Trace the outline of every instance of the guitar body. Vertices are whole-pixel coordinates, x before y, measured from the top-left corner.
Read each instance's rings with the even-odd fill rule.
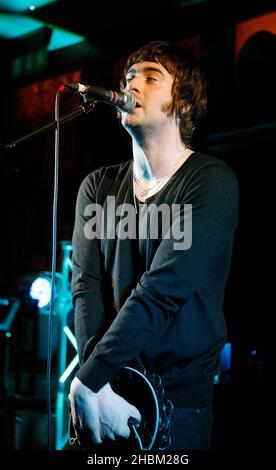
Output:
[[[125,367],[115,378],[110,384],[114,392],[122,397],[139,410],[142,418],[139,424],[135,418],[130,418],[128,422],[131,431],[130,436],[127,440],[116,435],[116,442],[109,439],[104,439],[102,444],[98,445],[93,443],[89,431],[83,431],[79,437],[81,441],[81,448],[100,450],[111,449],[124,451],[153,450],[167,450],[170,444],[170,435],[171,415],[173,410],[173,406],[171,402],[165,398],[160,376],[154,374],[150,376],[147,375],[145,369],[141,371],[130,367]],[[70,418],[69,425],[69,441],[71,445],[78,445],[75,436],[74,430]]]

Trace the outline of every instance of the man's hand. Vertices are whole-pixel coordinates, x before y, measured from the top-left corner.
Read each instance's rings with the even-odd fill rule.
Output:
[[[86,428],[91,431],[93,441],[97,444],[102,443],[102,439],[106,437],[112,440],[116,440],[116,435],[123,437],[127,439],[131,433],[127,423],[130,416],[141,422],[141,416],[137,408],[130,404],[123,398],[116,394],[112,389],[109,383],[104,386],[98,393],[94,393],[87,387],[75,376],[71,384],[69,397],[71,404],[72,421],[77,437],[79,431]]]
[[[71,404],[71,409],[72,421],[79,444],[81,443],[79,438],[81,430],[86,428],[91,431],[93,440],[96,443],[102,443],[100,432],[99,409],[97,394],[93,392],[87,387],[75,376],[71,384],[69,397]]]
[[[98,392],[99,414],[101,430],[101,436],[111,438],[109,439],[115,440],[117,435],[127,439],[130,434],[130,429],[127,423],[129,418],[132,417],[136,418],[140,423],[141,419],[141,415],[137,408],[129,403],[123,398],[113,391],[109,383],[108,383]]]

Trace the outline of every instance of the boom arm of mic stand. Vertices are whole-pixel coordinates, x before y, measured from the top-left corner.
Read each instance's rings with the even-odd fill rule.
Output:
[[[10,150],[14,150],[16,147],[25,142],[52,129],[56,129],[56,121],[54,120],[34,130],[7,144],[2,145],[0,148],[2,153]],[[95,100],[90,101],[90,100],[80,105],[75,109],[65,114],[60,117],[60,124],[63,124],[81,115],[86,114],[93,110],[97,101]]]

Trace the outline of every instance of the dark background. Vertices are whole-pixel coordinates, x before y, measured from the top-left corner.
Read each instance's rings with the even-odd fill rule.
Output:
[[[112,3],[94,2],[90,14],[82,1],[78,8],[68,8],[68,2],[61,0],[28,14],[46,23],[53,24],[82,35],[86,38],[82,43],[47,53],[47,65],[44,70],[13,77],[11,63],[16,58],[46,47],[50,33],[48,29],[14,40],[0,39],[1,63],[0,85],[2,89],[0,139],[3,147],[0,156],[1,265],[0,272],[0,297],[12,297],[16,294],[20,277],[31,273],[50,270],[53,184],[54,132],[50,131],[10,151],[4,147],[14,139],[53,119],[55,94],[60,84],[71,81],[80,81],[118,90],[120,71],[128,54],[149,40],[170,39],[182,41],[193,49],[209,75],[209,111],[197,130],[194,140],[194,148],[223,159],[232,167],[238,178],[240,186],[240,218],[235,240],[232,265],[225,297],[225,310],[229,331],[229,340],[232,344],[232,365],[230,381],[218,384],[216,391],[217,421],[215,431],[215,442],[218,449],[241,448],[247,449],[272,447],[273,397],[272,380],[274,369],[272,306],[273,241],[272,232],[274,208],[274,164],[276,141],[276,86],[275,66],[276,54],[276,8],[271,1],[240,2],[176,1],[164,3],[138,1],[131,10],[129,2]],[[94,169],[128,160],[131,156],[130,140],[121,128],[114,108],[99,103],[93,112],[61,126],[61,139],[58,215],[58,241],[71,240],[77,191],[83,178]],[[66,95],[61,100],[61,111],[69,110],[78,105],[78,97]],[[247,39],[242,39],[245,30],[249,31]],[[41,445],[28,443],[29,448]]]

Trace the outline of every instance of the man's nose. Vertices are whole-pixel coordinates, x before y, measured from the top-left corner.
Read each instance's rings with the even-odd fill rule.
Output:
[[[141,78],[138,76],[134,77],[133,78],[129,84],[129,89],[131,92],[136,91],[134,92],[139,93],[141,92],[142,84]]]

